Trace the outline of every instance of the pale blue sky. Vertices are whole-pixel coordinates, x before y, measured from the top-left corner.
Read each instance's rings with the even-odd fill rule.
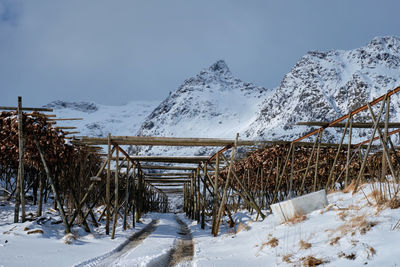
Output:
[[[333,1],[315,0],[235,1],[204,0],[200,1],[178,0],[141,1],[125,0],[114,1],[86,0],[65,1],[57,0],[0,0],[0,87],[1,92],[0,105],[16,105],[17,95],[22,95],[25,106],[40,106],[57,99],[72,101],[88,100],[103,104],[117,105],[132,100],[162,100],[187,78],[196,74],[219,59],[224,59],[235,76],[245,81],[269,88],[278,86],[282,78],[305,52],[312,50],[351,49],[366,45],[374,36],[393,35],[400,36],[400,21],[398,17],[400,1],[338,0]]]

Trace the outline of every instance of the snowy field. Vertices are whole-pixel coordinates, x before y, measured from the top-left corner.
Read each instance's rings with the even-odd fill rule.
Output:
[[[210,221],[203,231],[197,222],[189,220],[182,214],[147,214],[143,220],[144,224],[137,224],[136,228],[123,231],[120,226],[117,230],[116,239],[112,240],[104,234],[104,225],[92,229],[92,234],[87,234],[80,227],[74,226],[73,235],[64,236],[62,224],[57,223],[61,220],[49,205],[40,220],[13,225],[13,207],[3,201],[0,207],[0,266],[163,266],[167,265],[168,259],[181,238],[181,230],[177,220],[177,216],[188,225],[192,233],[194,246],[194,254],[192,262],[182,262],[177,265],[192,266],[244,266],[248,264],[255,266],[302,266],[307,262],[319,262],[326,266],[400,266],[399,256],[400,248],[397,244],[400,237],[398,223],[400,219],[400,209],[390,209],[386,203],[377,206],[372,185],[364,185],[362,190],[355,194],[340,192],[328,194],[329,205],[323,209],[315,211],[290,223],[279,223],[274,215],[270,215],[263,221],[256,221],[256,214],[250,214],[246,211],[239,211],[234,215],[236,223],[235,228],[228,228],[226,222],[222,223],[219,237],[211,237]],[[116,249],[131,236],[142,229],[152,221],[157,223],[143,240],[120,252]],[[30,206],[28,212],[35,213],[36,207]],[[40,230],[44,232],[28,234],[33,230]]]

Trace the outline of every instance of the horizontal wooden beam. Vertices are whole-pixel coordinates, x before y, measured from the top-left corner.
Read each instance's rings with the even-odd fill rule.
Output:
[[[163,146],[225,146],[230,145],[234,143],[234,139],[227,139],[205,138],[189,138],[167,137],[159,137],[137,136],[111,136],[111,142],[121,145],[140,145]],[[82,137],[81,142],[91,144],[95,144],[104,145],[108,144],[108,139],[104,138]],[[237,144],[239,146],[248,146],[261,145],[269,142],[270,141],[247,140],[239,140]]]
[[[182,157],[162,156],[130,156],[131,159],[135,161],[144,162],[164,162],[171,163],[198,163],[203,162],[208,160],[210,158],[207,156],[192,156]],[[119,160],[121,160],[125,159],[125,157],[120,155]],[[116,160],[116,157],[112,157],[111,160]],[[101,154],[99,155],[106,156],[106,154],[105,154]]]
[[[364,110],[368,110],[368,106],[372,106],[380,102],[385,99],[385,98],[397,93],[400,92],[400,86],[392,90],[387,92],[387,93],[370,102],[369,103],[362,106],[335,120],[328,123],[328,125],[315,130],[303,136],[292,141],[293,143],[297,143],[303,140],[308,137],[309,137],[318,133],[322,130],[328,127],[331,127],[345,120],[350,116],[348,115],[352,116],[359,113]]]
[[[48,119],[51,121],[61,121],[76,120],[83,120],[83,118],[58,118],[56,119]]]
[[[26,107],[22,107],[22,110],[25,111],[42,111],[53,112],[53,109],[49,108],[40,108]],[[17,107],[10,107],[4,106],[0,106],[0,110],[17,110]]]
[[[189,178],[189,176],[179,176],[163,177],[151,177],[145,176],[145,179],[154,179],[167,180],[171,180],[182,179],[184,180]]]
[[[190,172],[182,172],[178,173],[146,173],[143,175],[148,176],[150,177],[151,176],[187,176],[193,174]]]
[[[314,121],[310,122],[299,122],[295,125],[314,126],[327,127],[329,124],[329,122],[317,122]],[[353,122],[352,124],[352,128],[373,128],[374,126],[375,125],[371,122],[365,123],[357,122]],[[400,128],[400,123],[396,122],[392,123],[394,122],[388,124],[388,128]],[[339,123],[335,124],[330,127],[344,128],[346,124],[344,123]],[[386,127],[384,123],[380,123],[379,122],[378,127],[382,128]]]
[[[197,169],[197,167],[193,167],[179,166],[161,166],[153,165],[155,166],[145,165],[141,165],[140,168],[143,169],[161,170],[182,170],[193,171]]]
[[[76,134],[80,133],[80,131],[63,131],[64,135]]]
[[[71,126],[56,126],[53,128],[60,129],[62,130],[63,129],[77,129],[77,127]]]
[[[189,182],[191,181],[187,179],[185,180],[167,180],[151,179],[145,179],[146,182],[153,183],[167,184],[174,183],[182,183]]]
[[[183,183],[179,184],[153,184],[155,183],[151,184],[155,187],[163,186],[168,187],[182,187],[183,185]],[[163,188],[162,190],[164,190]]]

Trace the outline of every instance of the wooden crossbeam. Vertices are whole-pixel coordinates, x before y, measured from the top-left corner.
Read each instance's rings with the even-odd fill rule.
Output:
[[[400,92],[400,87],[398,87],[386,93],[386,94],[379,97],[379,98],[375,99],[367,104],[364,105],[358,108],[339,118],[331,122],[326,126],[321,127],[323,128],[331,127],[343,121],[349,117],[349,116],[353,116],[356,114],[360,113],[360,112],[368,109],[368,104],[371,106],[375,105],[385,99],[385,98],[397,93]],[[317,129],[303,136],[292,141],[293,143],[297,143],[304,139],[313,135],[317,134],[322,129]]]
[[[155,180],[153,179],[166,180],[174,180],[178,179],[183,180],[188,179],[188,176],[184,177],[179,177],[179,176],[177,177],[145,177],[145,179],[152,180],[152,179]]]
[[[329,122],[317,122],[313,121],[311,122],[300,122],[296,123],[296,125],[313,126],[327,127],[329,124]],[[365,123],[357,122],[353,122],[352,124],[352,128],[373,128],[374,126],[372,122]],[[400,123],[396,122],[392,123],[394,122],[388,124],[388,128],[400,128]],[[335,124],[330,127],[344,128],[346,124],[347,123],[339,123]],[[378,126],[380,128],[384,128],[385,126],[383,122],[381,123],[379,123]]]
[[[148,176],[187,176],[192,174],[189,172],[182,172],[184,173],[180,172],[182,173],[148,173],[143,175]]]
[[[176,183],[182,183],[189,182],[191,181],[187,179],[181,180],[171,180],[155,179],[145,179],[146,182],[153,183],[165,184]]]
[[[83,120],[83,118],[58,118],[56,119],[49,119],[49,121],[61,121],[76,120]]]
[[[184,183],[172,184],[166,184],[168,183],[162,184],[158,183],[156,184],[151,184],[155,187],[163,186],[168,187],[182,187]],[[162,190],[164,190],[163,188]]]
[[[62,130],[63,129],[77,129],[77,127],[71,126],[57,126],[53,128],[60,129]]]
[[[141,165],[141,169],[146,170],[144,169],[159,170],[182,170],[193,171],[197,169],[197,167],[178,166],[159,166],[153,165],[155,166],[147,165]]]
[[[26,107],[22,107],[21,110],[24,111],[40,111],[53,112],[53,109],[49,108],[40,108]],[[0,110],[17,110],[17,107],[0,106]]]
[[[132,160],[142,162],[157,162],[178,163],[197,163],[197,164],[204,161],[206,161],[210,158],[207,156],[196,156],[188,157],[190,156],[184,157],[176,157],[156,156],[129,156]],[[113,157],[110,159],[115,160],[116,158],[117,157]],[[119,159],[124,159],[124,157],[120,157]],[[105,154],[101,154],[99,155],[103,155]]]
[[[167,137],[159,137],[137,136],[111,136],[112,142],[121,145],[141,145],[164,146],[223,146],[232,145],[235,140],[231,139],[202,138],[189,138]],[[82,137],[81,142],[83,143],[105,145],[107,144],[108,140],[107,138]],[[270,141],[246,140],[238,140],[238,146],[248,146],[261,145]]]

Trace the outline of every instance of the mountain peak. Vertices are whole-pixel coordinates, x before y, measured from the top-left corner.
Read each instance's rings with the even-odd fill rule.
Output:
[[[373,38],[367,45],[367,47],[377,50],[387,49],[391,49],[400,47],[400,38],[396,36],[380,36]]]
[[[218,60],[218,61],[209,67],[209,70],[213,72],[221,74],[225,74],[229,73],[230,75],[230,71],[225,61],[223,60]]]

